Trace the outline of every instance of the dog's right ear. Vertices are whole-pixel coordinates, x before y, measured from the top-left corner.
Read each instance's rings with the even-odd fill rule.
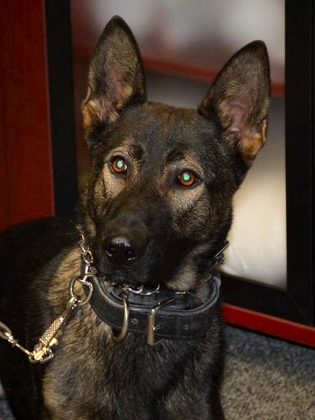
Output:
[[[86,138],[89,143],[93,143],[93,134],[116,120],[123,109],[128,105],[132,103],[143,103],[146,99],[144,74],[142,61],[138,46],[131,31],[123,19],[118,16],[114,16],[106,26],[99,40],[90,64],[88,79],[88,90],[86,98],[82,103],[83,122]]]
[[[200,114],[209,119],[214,117],[219,123],[223,130],[223,139],[233,146],[247,168],[251,165],[254,159],[266,140],[267,124],[267,117],[270,100],[270,75],[268,54],[265,44],[261,41],[254,41],[244,47],[233,56],[217,76],[209,92],[203,100],[198,110]]]

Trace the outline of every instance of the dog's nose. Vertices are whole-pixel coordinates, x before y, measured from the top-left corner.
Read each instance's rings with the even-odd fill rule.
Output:
[[[106,251],[108,256],[113,262],[122,263],[128,262],[134,260],[136,257],[136,251],[135,249],[126,238],[115,238],[111,240],[110,240],[107,247]]]

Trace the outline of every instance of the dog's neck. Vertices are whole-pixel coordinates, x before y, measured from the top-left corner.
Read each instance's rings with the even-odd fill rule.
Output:
[[[135,289],[129,286],[112,286],[106,282],[102,282],[95,276],[91,278],[93,286],[93,292],[90,303],[94,311],[102,321],[116,331],[120,331],[117,337],[112,331],[112,337],[114,341],[122,341],[126,337],[128,332],[144,336],[149,345],[155,345],[159,339],[178,340],[196,340],[204,336],[209,327],[209,323],[219,300],[221,280],[218,273],[212,273],[207,280],[210,291],[205,300],[199,299],[197,295],[187,292],[180,292],[164,289],[151,289],[145,288]]]
[[[165,338],[179,340],[194,340],[205,334],[212,312],[218,301],[220,293],[220,281],[219,274],[214,271],[223,258],[223,252],[227,244],[214,256],[207,278],[201,278],[197,284],[196,292],[159,286],[150,290],[144,286],[137,288],[126,285],[114,285],[99,276],[95,267],[92,253],[83,234],[79,243],[81,251],[81,273],[79,277],[90,284],[93,291],[90,302],[94,311],[103,322],[116,330],[125,329],[124,338],[128,332],[145,335],[149,344],[154,344],[157,339]],[[179,276],[177,282],[183,281]],[[160,328],[155,332],[157,324]],[[189,280],[184,278],[186,285]],[[173,282],[173,287],[177,283]]]

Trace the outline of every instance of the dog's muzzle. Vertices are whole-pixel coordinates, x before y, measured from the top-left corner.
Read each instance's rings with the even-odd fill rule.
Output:
[[[210,286],[210,294],[205,302],[201,301],[197,296],[189,292],[184,292],[169,290],[161,290],[159,286],[152,290],[144,287],[136,288],[126,285],[115,285],[107,282],[103,279],[97,277],[96,269],[90,265],[95,261],[82,233],[82,237],[79,243],[82,251],[82,273],[85,274],[87,268],[93,271],[93,275],[88,276],[92,291],[89,302],[95,312],[101,320],[111,327],[113,340],[118,342],[123,340],[129,332],[139,335],[145,335],[148,345],[156,345],[159,339],[178,340],[195,340],[205,335],[212,321],[211,314],[219,298],[221,282],[220,275],[216,270],[222,263],[224,259],[224,252],[228,245],[227,240],[221,249],[211,258],[210,275],[207,281]],[[120,246],[119,253],[126,251],[126,245]],[[87,261],[83,258],[88,253],[89,257]]]

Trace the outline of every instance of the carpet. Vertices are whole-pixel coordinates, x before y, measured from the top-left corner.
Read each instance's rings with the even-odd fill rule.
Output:
[[[222,389],[222,402],[227,420],[315,420],[315,350],[296,345],[229,326],[226,329],[226,363],[224,379]],[[0,420],[13,420],[3,396],[0,390]]]
[[[222,393],[222,400],[227,420],[315,420],[315,350],[235,328],[226,327],[227,352],[226,365]]]

